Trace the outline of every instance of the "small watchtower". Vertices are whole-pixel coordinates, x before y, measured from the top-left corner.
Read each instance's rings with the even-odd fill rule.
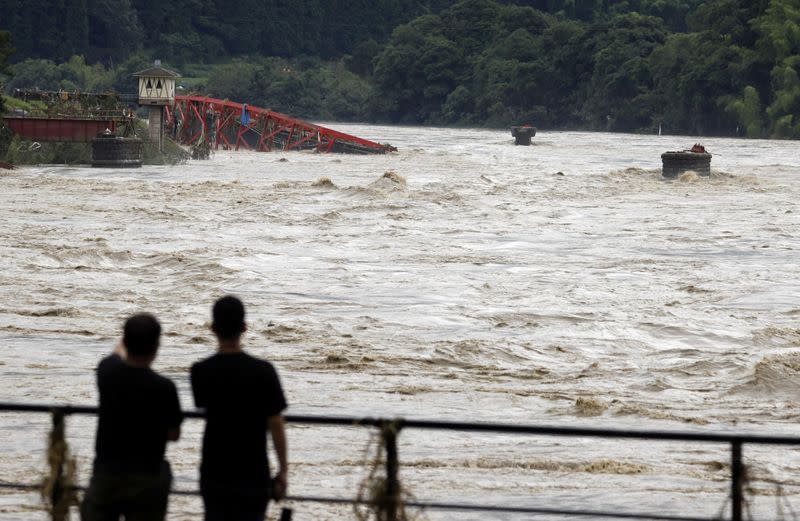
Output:
[[[138,78],[138,88],[139,106],[149,105],[149,129],[148,133],[150,141],[157,143],[161,151],[163,142],[163,107],[174,105],[176,78],[181,77],[178,73],[161,67],[160,60],[156,60],[153,67],[134,73],[134,76]]]

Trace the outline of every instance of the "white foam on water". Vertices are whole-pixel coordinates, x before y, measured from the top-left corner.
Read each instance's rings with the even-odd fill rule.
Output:
[[[0,340],[0,396],[8,401],[92,403],[96,400],[92,368],[113,345],[125,316],[140,309],[157,313],[166,333],[156,367],[177,381],[185,408],[191,406],[187,371],[192,362],[214,351],[208,328],[210,303],[225,292],[238,293],[248,304],[248,349],[277,363],[294,413],[374,415],[539,424],[592,425],[795,433],[800,407],[796,394],[800,282],[800,194],[796,142],[540,131],[531,147],[515,147],[506,131],[339,125],[343,131],[394,144],[400,152],[379,156],[217,152],[210,161],[123,171],[44,166],[5,172],[0,197]],[[415,432],[401,434],[402,478],[419,499],[607,509],[619,508],[668,514],[716,515],[727,493],[727,448],[716,446]],[[367,430],[291,426],[292,494],[353,496],[362,477]],[[45,419],[2,414],[0,433],[0,477],[36,481],[44,464]],[[746,448],[758,484],[753,513],[774,514],[774,481],[795,499],[800,492],[800,457],[794,449]],[[701,141],[712,154],[712,177],[660,178],[660,153]],[[195,488],[201,423],[189,421],[182,441],[169,449],[179,488]],[[90,468],[95,420],[76,416],[68,421],[68,433],[85,482]],[[41,519],[25,505],[27,495],[3,495],[0,510],[16,519]],[[176,498],[171,508],[181,519],[201,510],[197,500]],[[305,518],[334,516],[332,507],[295,505]],[[430,519],[448,519],[448,514],[428,513]]]

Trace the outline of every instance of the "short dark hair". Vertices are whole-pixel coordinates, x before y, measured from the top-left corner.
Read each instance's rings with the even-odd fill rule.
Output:
[[[138,356],[150,356],[155,354],[159,345],[159,339],[161,332],[161,327],[158,321],[152,314],[146,313],[140,313],[132,316],[127,319],[124,325],[123,332],[123,342],[129,355]]]
[[[245,330],[245,310],[242,301],[238,298],[231,295],[227,295],[217,300],[214,305],[212,311],[212,315],[213,321],[212,325],[213,329],[220,339],[227,340],[234,339],[240,336]]]

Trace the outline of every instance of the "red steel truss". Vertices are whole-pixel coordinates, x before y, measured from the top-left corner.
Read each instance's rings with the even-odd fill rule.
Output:
[[[70,117],[45,117],[5,115],[3,118],[11,131],[19,135],[26,140],[45,142],[88,142],[107,129],[113,132],[117,129],[118,118],[98,118],[74,116]]]
[[[174,107],[166,107],[166,127],[175,140],[184,145],[194,145],[204,140],[213,148],[236,150],[242,149],[260,151],[313,149],[322,152],[358,153],[362,154],[390,152],[397,149],[387,144],[382,144],[360,138],[300,120],[269,110],[229,101],[199,96],[176,96]]]

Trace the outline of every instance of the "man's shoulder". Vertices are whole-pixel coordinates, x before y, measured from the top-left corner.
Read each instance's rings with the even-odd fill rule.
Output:
[[[125,363],[120,356],[116,354],[112,354],[103,358],[98,364],[96,370],[97,377],[99,382],[105,382],[114,381],[116,376],[120,374],[125,369]]]
[[[272,364],[266,360],[252,355],[246,352],[242,352],[233,355],[221,354],[215,354],[192,364],[191,370],[199,369],[212,368],[219,365],[237,365],[269,368],[273,368]]]
[[[160,386],[168,390],[177,391],[176,386],[173,381],[169,378],[165,376],[154,371],[152,371],[152,377],[155,382]]]
[[[202,367],[208,364],[209,358],[206,358],[195,362],[190,366],[190,370],[194,370],[195,368]]]
[[[249,363],[262,367],[267,367],[271,368],[274,366],[268,360],[255,356],[249,353],[244,353],[245,356]]]
[[[122,359],[117,353],[106,356],[98,363],[98,370],[110,369],[111,368],[120,367],[124,365],[124,363]]]
[[[245,353],[246,358],[244,363],[260,374],[264,374],[268,376],[276,376],[277,372],[273,364],[268,360]]]
[[[215,359],[219,356],[215,354],[210,356],[196,362],[191,365],[190,370],[191,373],[195,373],[197,371],[202,371],[209,367],[213,367],[215,363]]]

